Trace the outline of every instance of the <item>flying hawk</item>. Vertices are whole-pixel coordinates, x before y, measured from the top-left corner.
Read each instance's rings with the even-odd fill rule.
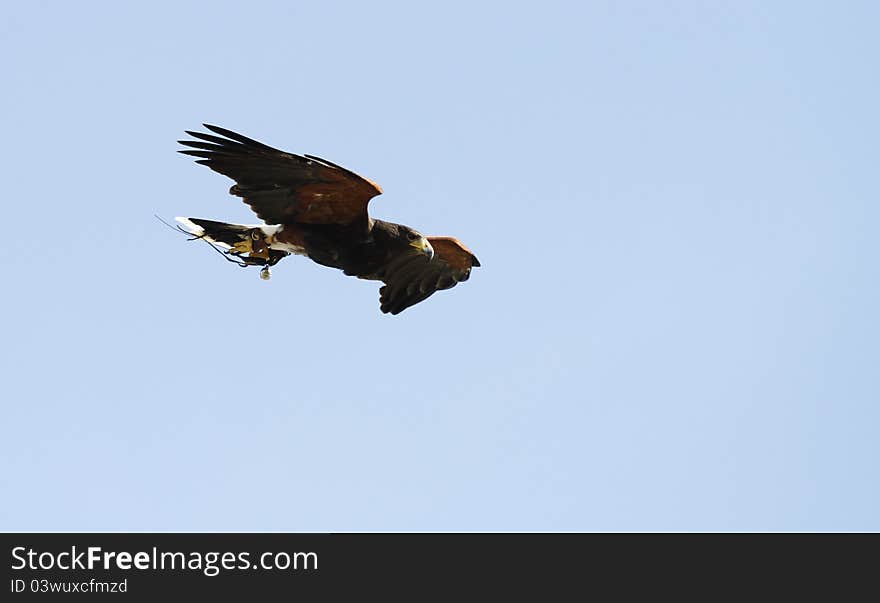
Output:
[[[368,202],[383,191],[377,184],[329,161],[310,155],[298,155],[279,150],[220,127],[204,124],[215,135],[190,131],[185,133],[199,140],[183,140],[178,142],[190,148],[179,152],[199,158],[195,161],[234,180],[229,194],[241,197],[265,224],[251,225],[233,224],[197,218],[175,218],[187,232],[209,242],[242,266],[262,266],[261,277],[269,279],[269,267],[291,254],[304,255],[319,264],[342,270],[347,275],[384,282],[380,292],[380,308],[383,313],[397,314],[441,290],[450,288],[468,279],[472,268],[481,265],[472,252],[457,239],[450,237],[426,237],[409,227],[372,218],[367,211]]]

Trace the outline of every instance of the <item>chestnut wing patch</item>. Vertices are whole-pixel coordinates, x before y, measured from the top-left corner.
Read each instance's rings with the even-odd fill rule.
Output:
[[[183,140],[179,143],[191,148],[179,152],[199,158],[196,162],[233,179],[236,183],[230,190],[231,194],[240,196],[266,224],[351,224],[355,220],[367,220],[367,206],[370,200],[383,192],[378,185],[345,168],[312,155],[298,155],[279,150],[226,129],[204,124],[213,134],[190,131],[186,133],[199,140]]]

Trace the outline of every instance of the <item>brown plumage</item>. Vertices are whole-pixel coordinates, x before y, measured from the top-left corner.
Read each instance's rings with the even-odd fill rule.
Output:
[[[451,237],[425,237],[409,227],[371,218],[368,212],[369,200],[383,192],[378,185],[337,164],[311,155],[297,155],[276,149],[226,129],[204,124],[213,134],[187,131],[195,140],[178,141],[189,148],[179,152],[199,158],[197,162],[235,180],[230,193],[242,198],[267,225],[246,226],[193,218],[179,219],[196,236],[226,248],[225,253],[243,260],[241,264],[265,266],[264,271],[290,253],[303,254],[320,264],[343,270],[345,274],[386,283],[380,290],[381,312],[396,314],[426,299],[437,291],[450,288],[468,279],[472,267],[481,265],[472,252],[458,240]]]

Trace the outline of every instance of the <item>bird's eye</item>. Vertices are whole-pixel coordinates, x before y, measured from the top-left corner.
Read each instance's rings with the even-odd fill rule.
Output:
[[[409,232],[407,235],[407,237],[409,241],[413,241],[417,239],[418,237],[418,235],[417,234],[413,232]]]

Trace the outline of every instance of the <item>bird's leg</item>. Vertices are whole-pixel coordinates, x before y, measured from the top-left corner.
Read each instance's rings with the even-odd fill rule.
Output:
[[[270,250],[268,242],[260,229],[253,229],[249,238],[251,242],[251,247],[250,256],[261,258],[265,260],[268,260],[270,256]]]

